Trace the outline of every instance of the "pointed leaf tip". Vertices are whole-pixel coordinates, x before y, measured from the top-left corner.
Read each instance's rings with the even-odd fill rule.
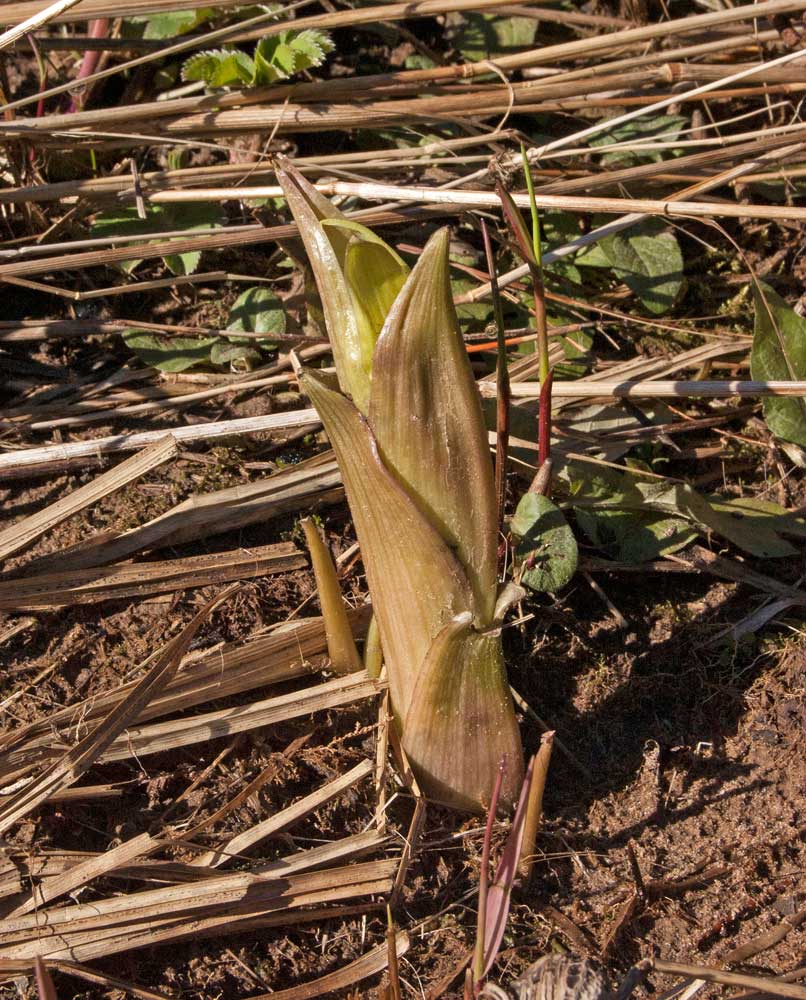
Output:
[[[482,627],[493,621],[496,595],[497,553],[497,510],[492,465],[480,399],[458,326],[451,292],[448,256],[450,233],[446,227],[432,236],[391,309],[375,349],[370,404],[370,422],[386,465],[453,549],[467,573],[473,589],[477,619]]]

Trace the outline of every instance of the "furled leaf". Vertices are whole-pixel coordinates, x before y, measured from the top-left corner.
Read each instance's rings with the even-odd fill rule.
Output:
[[[520,567],[520,582],[536,591],[556,592],[569,582],[576,570],[578,561],[578,550],[576,540],[561,511],[546,496],[529,492],[522,497],[510,524],[511,532],[520,539],[515,554]]]
[[[445,538],[468,573],[474,591],[477,619],[482,626],[492,623],[496,593],[497,561],[497,510],[491,461],[480,400],[456,319],[449,275],[449,231],[443,228],[432,236],[389,313],[374,354],[369,416],[384,462]]]
[[[161,337],[152,333],[135,329],[123,331],[122,337],[125,343],[145,364],[166,372],[180,372],[200,364],[209,363],[211,348],[218,342],[218,338]]]
[[[776,292],[764,283],[759,288],[754,288],[755,308],[755,329],[750,361],[751,377],[755,380],[806,380],[806,320],[796,314]],[[764,417],[772,433],[787,441],[806,448],[806,397],[775,397],[763,399]]]
[[[339,384],[362,412],[366,411],[369,398],[369,383],[374,345],[365,343],[352,307],[352,299],[343,271],[349,235],[349,231],[333,226],[326,231],[321,223],[326,219],[344,219],[342,213],[317,191],[283,158],[277,156],[275,170],[277,179],[285,194],[289,208],[296,222],[315,277],[321,300],[326,328],[332,346]]]
[[[435,528],[384,465],[368,423],[354,405],[318,373],[304,371],[299,382],[318,411],[336,453],[360,543],[390,679],[393,708],[399,720],[405,718],[418,673],[434,638],[450,619],[473,608],[472,590],[462,567]]]
[[[322,612],[328,650],[332,668],[339,674],[361,671],[362,664],[357,650],[332,555],[320,536],[317,526],[311,518],[304,518],[302,523],[315,576],[317,591]]]
[[[663,229],[662,223],[653,220],[625,233],[617,233],[602,240],[594,247],[577,256],[576,264],[612,268],[617,277],[624,281],[639,298],[646,309],[655,314],[665,313],[673,306],[682,285],[683,277],[683,260],[678,241],[674,234]]]
[[[510,909],[512,889],[522,855],[529,811],[536,778],[536,758],[532,758],[525,774],[507,839],[493,881],[488,890],[486,917],[484,929],[482,977],[487,975],[497,956],[503,938]],[[542,785],[538,791],[540,808],[542,808]],[[544,785],[545,771],[542,775]]]
[[[409,267],[394,250],[372,231],[352,220],[324,220],[323,226],[329,234],[336,228],[349,235],[343,265],[344,274],[351,296],[354,310],[361,328],[369,333],[375,343],[391,308],[409,274]]]
[[[436,636],[420,671],[403,728],[404,748],[419,780],[432,796],[455,807],[476,812],[490,803],[494,782],[502,757],[506,757],[506,768],[500,802],[509,807],[516,801],[522,781],[524,765],[518,727],[507,682],[499,629],[483,633],[475,630],[470,613],[455,617]]]

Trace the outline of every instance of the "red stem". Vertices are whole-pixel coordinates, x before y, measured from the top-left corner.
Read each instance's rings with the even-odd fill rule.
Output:
[[[76,79],[77,83],[94,73],[100,60],[103,50],[99,49],[90,49],[85,52]],[[89,22],[88,31],[88,37],[95,39],[101,39],[107,37],[111,19],[103,18]],[[67,113],[74,113],[81,109],[86,100],[86,94],[81,97],[73,98]]]
[[[553,374],[553,369],[541,385],[539,400],[538,431],[538,468],[539,470],[550,456],[551,407],[551,401]]]

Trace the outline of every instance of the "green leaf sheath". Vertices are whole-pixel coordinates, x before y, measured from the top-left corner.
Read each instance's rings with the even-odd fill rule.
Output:
[[[497,516],[492,465],[480,400],[457,324],[448,272],[449,230],[443,229],[432,237],[391,310],[375,350],[370,401],[370,422],[384,461],[454,551],[471,581],[477,619],[482,627],[492,623],[497,585]]]
[[[458,561],[436,530],[382,463],[371,428],[353,404],[317,373],[305,371],[299,381],[319,413],[336,453],[356,528],[389,673],[392,702],[399,721],[406,717],[416,678],[434,637],[450,619],[473,608],[470,585]]]
[[[455,807],[477,811],[480,803],[489,803],[498,768],[504,755],[507,763],[501,798],[501,805],[510,806],[516,801],[523,777],[523,759],[519,732],[507,680],[499,630],[483,633],[476,632],[469,615],[459,616],[443,628],[434,640],[421,669],[403,729],[403,745],[418,777],[433,796]]]

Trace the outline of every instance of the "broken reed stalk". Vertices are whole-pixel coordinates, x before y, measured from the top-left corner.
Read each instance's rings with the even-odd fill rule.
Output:
[[[536,192],[535,203],[538,208],[594,214],[621,214],[627,212],[649,216],[660,216],[670,218],[729,218],[774,220],[791,222],[806,220],[806,208],[794,206],[685,201],[650,199],[546,195]],[[412,185],[407,186],[366,182],[327,181],[316,185],[317,190],[328,196],[348,196],[370,201],[387,201],[467,209],[497,208],[501,202],[496,194],[486,191],[449,190]],[[146,199],[158,203],[262,199],[269,197],[282,197],[281,187],[273,186],[194,189],[156,193]],[[530,208],[529,195],[511,194],[517,207]]]

